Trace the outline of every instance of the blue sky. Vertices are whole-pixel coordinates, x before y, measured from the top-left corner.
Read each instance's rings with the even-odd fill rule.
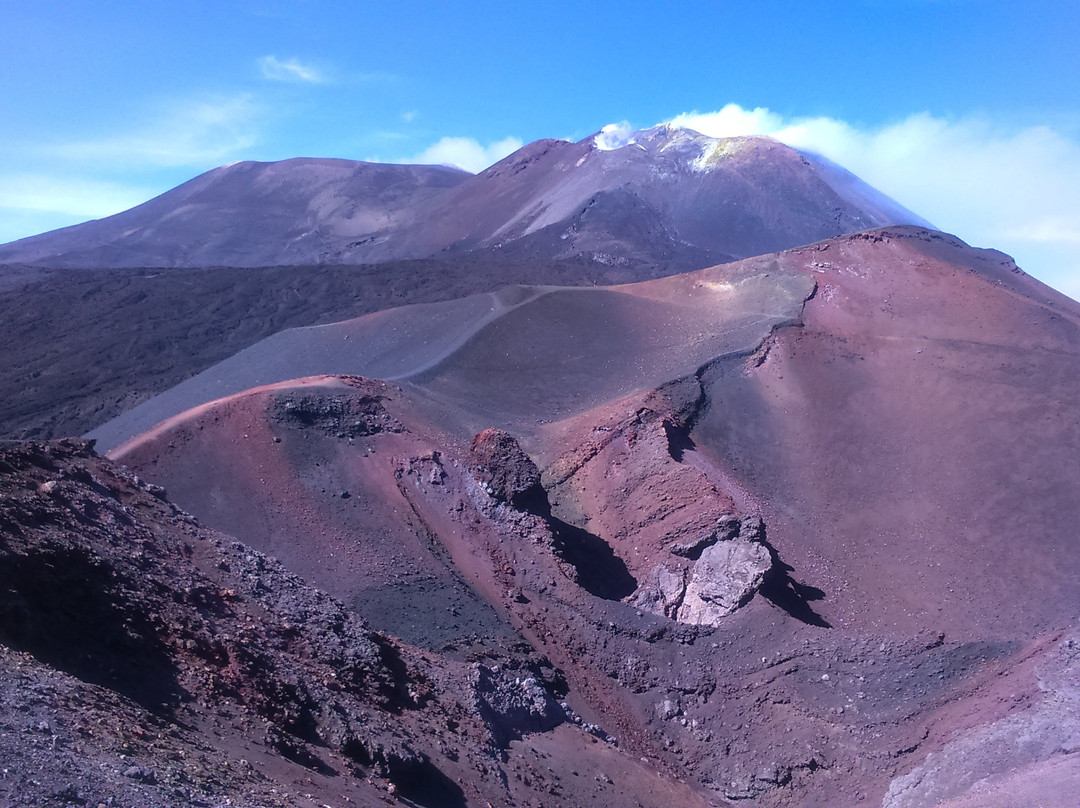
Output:
[[[184,2],[67,2],[0,0],[0,242],[129,208],[223,162],[308,156],[455,163],[476,171],[523,143],[542,137],[581,138],[612,122],[644,127],[675,119],[714,135],[760,132],[830,156],[942,228],[976,245],[1003,248],[1030,272],[1077,298],[1080,293],[1080,163],[1080,4],[1071,1],[887,0],[716,2],[323,2],[319,0]]]

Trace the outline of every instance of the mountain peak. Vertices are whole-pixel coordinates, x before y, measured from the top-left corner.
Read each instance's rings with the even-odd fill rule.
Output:
[[[768,145],[786,150],[790,149],[767,135],[738,136],[715,138],[686,127],[665,123],[646,129],[634,130],[627,124],[609,124],[585,140],[601,151],[616,151],[630,147],[635,147],[652,155],[672,158],[692,171],[706,171],[717,165],[720,160],[744,152],[757,146]]]
[[[368,263],[515,246],[516,254],[561,258],[583,254],[609,265],[649,265],[664,273],[775,251],[885,224],[924,223],[847,172],[764,136],[716,138],[669,123],[638,131],[616,123],[577,143],[547,139],[528,144],[476,176],[446,167],[366,163],[326,158],[298,158],[271,163],[243,162],[213,170],[127,212],[0,247],[0,262],[86,267],[117,266],[251,266]]]

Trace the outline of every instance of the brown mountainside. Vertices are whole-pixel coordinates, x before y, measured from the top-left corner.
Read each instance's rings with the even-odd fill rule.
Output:
[[[1032,773],[1054,766],[1071,783],[1073,763],[1057,758],[1075,724],[1050,725],[1055,710],[1075,710],[1071,635],[1080,602],[1072,526],[1077,521],[1080,433],[1074,412],[1080,317],[1076,305],[1024,276],[1005,256],[920,229],[886,229],[682,276],[609,289],[503,291],[495,316],[489,305],[439,304],[441,347],[424,328],[435,311],[415,307],[314,331],[245,357],[247,371],[266,371],[268,385],[198,406],[118,448],[112,456],[167,488],[184,509],[270,554],[363,614],[375,627],[435,652],[469,654],[516,633],[565,676],[570,709],[619,739],[619,748],[711,790],[713,801],[748,800],[764,807],[844,800],[849,805],[925,805],[974,796],[982,779],[1022,799],[1028,778],[1005,779],[999,756]],[[364,362],[367,349],[400,371],[394,384],[324,376],[300,382],[275,379],[308,361]],[[1013,708],[996,702],[1003,686],[1028,694]],[[1013,730],[1040,739],[1033,747],[1005,740]],[[382,328],[399,338],[380,354]],[[544,492],[529,488],[534,463]]]

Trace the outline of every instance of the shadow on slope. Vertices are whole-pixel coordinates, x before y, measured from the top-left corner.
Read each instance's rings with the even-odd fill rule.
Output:
[[[395,778],[394,782],[397,787],[399,797],[423,808],[466,808],[468,803],[461,787],[435,766],[432,762],[426,760],[413,769]]]
[[[623,560],[616,555],[610,545],[598,536],[554,517],[549,508],[546,517],[553,532],[556,552],[577,570],[577,582],[592,595],[609,600],[620,600],[632,594],[637,589],[637,582],[631,574]]]
[[[182,695],[173,663],[144,610],[123,592],[115,570],[80,548],[0,557],[0,640],[78,678],[113,689],[155,713],[170,712]]]
[[[513,507],[541,518],[551,531],[554,549],[558,556],[575,568],[576,582],[589,593],[602,599],[619,601],[632,594],[637,589],[637,582],[623,561],[603,538],[580,527],[567,522],[554,515],[548,493],[539,482],[539,474],[528,457],[517,450],[537,475],[536,482],[524,490],[515,492],[509,503]]]
[[[832,628],[830,624],[810,606],[810,602],[824,599],[826,593],[818,588],[800,583],[790,576],[794,568],[782,561],[773,547],[766,543],[772,557],[773,566],[763,582],[759,592],[768,601],[785,612],[790,616],[806,624],[823,628]]]

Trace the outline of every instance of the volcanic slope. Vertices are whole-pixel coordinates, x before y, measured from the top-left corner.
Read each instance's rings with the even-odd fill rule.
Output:
[[[556,261],[513,260],[486,252],[464,256],[389,262],[362,266],[338,265],[252,268],[102,269],[91,272],[77,269],[0,268],[0,342],[6,351],[0,367],[0,436],[11,438],[62,437],[82,433],[262,339],[285,328],[333,322],[395,306],[453,299],[510,284],[609,284],[643,280],[641,267],[615,266],[580,257]]]
[[[409,380],[416,389],[425,391],[442,413],[437,420],[456,414],[465,430],[476,431],[492,423],[508,427],[541,418],[551,420],[636,389],[654,387],[692,372],[721,354],[753,350],[774,326],[794,319],[814,285],[810,277],[772,271],[776,259],[765,258],[655,281],[609,287],[558,287],[516,286],[452,301],[390,309],[340,323],[281,331],[123,414],[89,433],[106,450],[189,408],[252,387],[316,374],[350,374],[394,380]]]
[[[619,739],[620,746],[727,798],[767,806],[824,804],[908,806],[976,800],[981,788],[1021,800],[1043,770],[1076,779],[1077,661],[1072,631],[1080,609],[1080,561],[1073,549],[1080,510],[1080,421],[1071,405],[1080,393],[1080,309],[1019,271],[1008,258],[920,228],[887,228],[687,275],[609,290],[512,289],[435,309],[412,307],[297,335],[239,362],[276,384],[204,404],[119,447],[111,455],[171,490],[181,506],[292,564],[385,630],[400,631],[413,643],[452,654],[517,633],[566,676],[570,709]],[[278,376],[352,372],[364,362],[397,382],[319,379],[277,385]],[[394,613],[398,584],[410,595],[405,615]],[[208,380],[193,398],[222,395]]]
[[[0,246],[0,262],[57,267],[256,266],[366,263],[497,248],[513,258],[549,259],[579,255],[671,273],[773,251],[886,224],[926,223],[838,167],[765,138],[712,139],[686,129],[663,126],[640,132],[617,148],[607,148],[599,135],[575,143],[545,139],[526,146],[476,176],[445,167],[386,165],[322,159],[297,159],[274,163],[242,163],[218,168],[127,212]]]
[[[501,651],[494,642],[472,657],[426,652],[374,630],[354,610],[308,585],[274,559],[203,526],[168,501],[162,490],[98,458],[84,441],[0,444],[0,526],[0,801],[6,806],[136,805],[142,808],[225,805],[271,808],[336,805],[484,806],[511,805],[623,806],[645,793],[654,805],[715,806],[708,796],[620,749],[596,729],[573,722],[557,701],[566,685],[548,661],[519,640]]]
[[[283,327],[323,323],[392,306],[457,298],[509,284],[618,284],[665,276],[884,224],[921,221],[838,167],[765,138],[710,139],[686,129],[657,127],[612,146],[603,134],[577,142],[539,140],[476,176],[446,168],[307,159],[222,166],[128,212],[0,247],[0,261],[36,264],[0,266],[0,336],[9,360],[0,367],[0,436],[40,438],[79,434]]]
[[[467,179],[469,173],[448,167],[387,165],[334,159],[300,158],[271,163],[243,162],[216,168],[143,204],[122,213],[14,242],[0,249],[0,261],[56,267],[182,267],[303,265],[320,263],[360,234],[393,227],[430,197]]]

